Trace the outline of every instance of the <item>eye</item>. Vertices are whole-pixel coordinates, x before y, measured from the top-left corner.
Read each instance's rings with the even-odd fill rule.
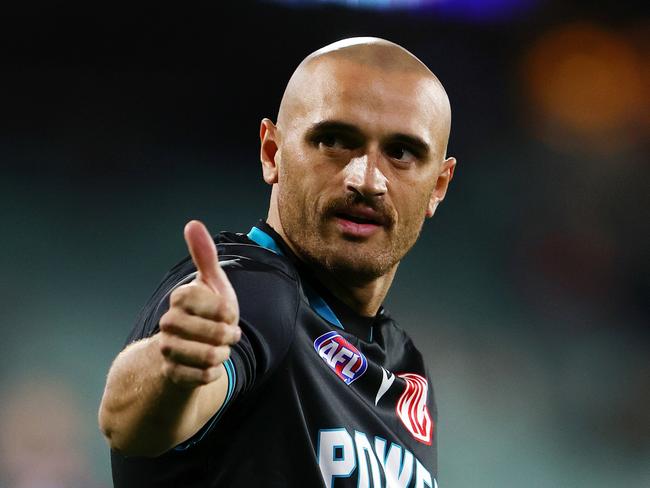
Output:
[[[327,151],[343,151],[356,149],[362,143],[357,139],[360,139],[352,135],[333,131],[326,131],[315,135],[311,140],[314,145],[319,149]]]
[[[413,151],[403,144],[396,143],[386,146],[384,150],[387,156],[393,159],[403,163],[412,163],[416,162],[420,158]]]
[[[342,137],[337,134],[333,133],[327,133],[320,136],[317,141],[320,146],[324,146],[330,149],[346,149],[347,147],[345,142]]]

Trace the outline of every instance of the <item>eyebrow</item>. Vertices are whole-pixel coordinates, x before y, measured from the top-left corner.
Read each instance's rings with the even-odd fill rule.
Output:
[[[326,120],[314,124],[307,130],[306,137],[310,139],[316,135],[329,131],[336,132],[342,132],[361,137],[365,137],[363,133],[359,128],[352,124],[334,120]]]
[[[428,156],[430,152],[429,144],[419,137],[407,134],[397,133],[398,134],[393,134],[388,138],[393,142],[399,142],[404,144],[408,146],[414,150],[417,154],[419,156],[423,158]]]
[[[359,138],[366,138],[365,134],[356,126],[352,124],[336,120],[326,120],[320,122],[314,123],[307,131],[306,135],[307,139],[311,139],[315,136],[324,132],[330,131],[335,132],[346,133]],[[422,157],[428,156],[431,147],[420,137],[404,133],[395,133],[383,138],[386,141],[403,143],[418,153]]]

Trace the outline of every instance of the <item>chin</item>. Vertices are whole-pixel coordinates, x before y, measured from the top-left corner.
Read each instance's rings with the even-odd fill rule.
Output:
[[[361,283],[374,280],[388,273],[392,268],[395,263],[391,263],[384,257],[369,258],[369,254],[362,251],[356,255],[353,253],[338,254],[327,256],[325,260],[321,264],[330,272],[352,283]]]
[[[321,232],[317,229],[310,233],[301,228],[297,236],[287,233],[300,257],[314,267],[322,269],[350,283],[366,283],[376,279],[390,272],[396,264],[395,255],[385,250],[393,248],[388,244],[352,241],[326,232]]]

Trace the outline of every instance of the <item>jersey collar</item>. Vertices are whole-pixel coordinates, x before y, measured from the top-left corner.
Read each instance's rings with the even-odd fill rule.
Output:
[[[336,327],[344,329],[342,324],[336,315],[325,301],[309,286],[303,283],[303,287],[311,308],[322,318]],[[280,255],[286,255],[276,241],[266,232],[257,226],[253,226],[247,235],[247,237],[260,246]]]

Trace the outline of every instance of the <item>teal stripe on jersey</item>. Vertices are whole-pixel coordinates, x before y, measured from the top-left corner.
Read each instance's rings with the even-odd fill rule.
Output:
[[[303,286],[311,307],[314,311],[329,323],[339,328],[344,329],[344,327],[331,309],[323,299],[307,286]],[[253,226],[247,236],[250,239],[259,245],[276,253],[276,254],[283,255],[281,250],[273,238],[257,227]]]
[[[255,242],[259,245],[276,253],[276,254],[283,255],[282,251],[272,237],[267,234],[263,231],[256,227],[252,227],[250,231],[247,235],[248,238]]]
[[[311,307],[314,311],[329,323],[339,328],[344,329],[342,324],[331,309],[323,299],[307,286],[303,286]]]

